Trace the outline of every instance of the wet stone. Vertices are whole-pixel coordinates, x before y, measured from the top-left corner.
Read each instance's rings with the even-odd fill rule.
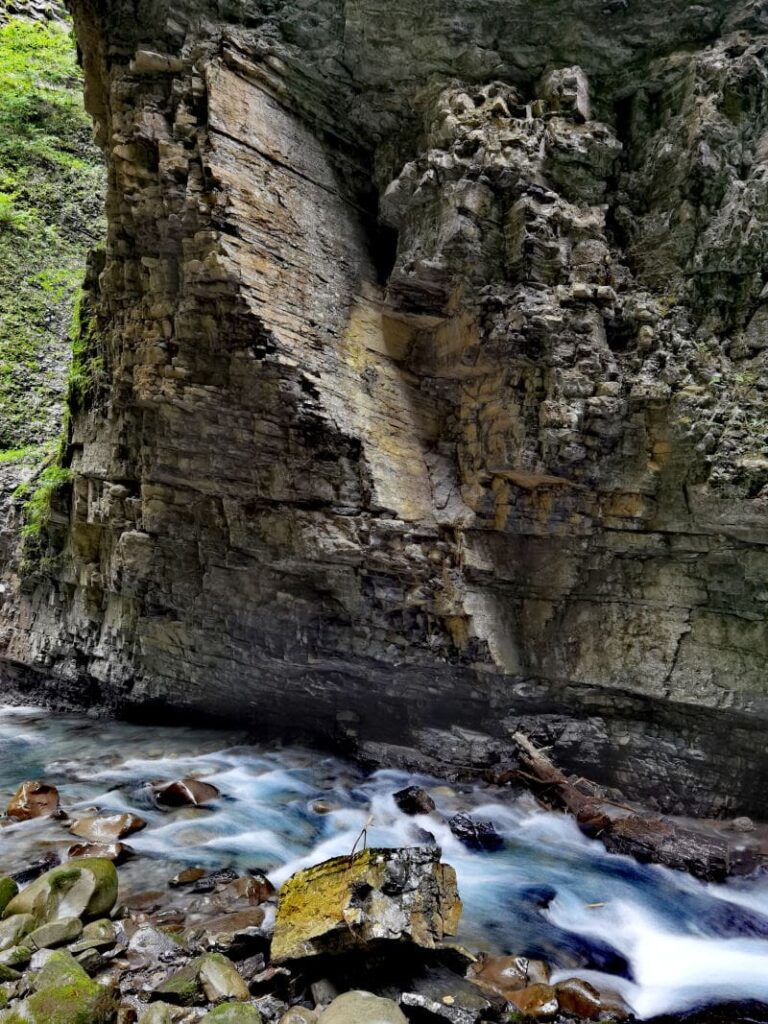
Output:
[[[464,813],[460,813],[451,818],[448,823],[452,832],[467,848],[477,851],[499,851],[504,845],[504,840],[498,833],[491,821],[483,821]]]
[[[20,914],[32,914],[37,925],[68,917],[97,917],[110,913],[116,901],[118,885],[117,873],[112,861],[97,858],[89,859],[84,858],[71,861],[48,872],[33,882],[10,901],[4,913],[5,918]]]
[[[6,813],[9,817],[19,821],[24,821],[59,814],[59,795],[56,787],[40,781],[28,781],[21,785],[7,806]]]
[[[599,1016],[601,1009],[601,1002],[600,993],[591,985],[585,981],[575,978],[570,978],[559,982],[555,987],[560,1010],[586,1020],[594,1020]]]
[[[393,798],[400,811],[408,815],[428,814],[435,809],[435,803],[431,796],[422,788],[417,786],[410,786],[393,794]]]
[[[201,806],[209,803],[220,797],[220,790],[214,785],[192,778],[185,778],[165,784],[155,785],[153,791],[158,804],[166,807]]]
[[[559,1005],[556,991],[552,986],[545,984],[534,984],[517,991],[509,993],[508,1001],[518,1008],[524,1015],[534,1020],[550,1020],[555,1017],[559,1009]]]
[[[169,881],[169,885],[174,888],[183,887],[194,883],[205,877],[208,873],[205,868],[195,867],[191,867],[182,870]]]
[[[107,815],[95,815],[85,816],[73,822],[70,826],[70,831],[75,835],[85,839],[92,843],[110,845],[123,838],[144,829],[147,823],[143,818],[127,813]]]
[[[69,858],[101,858],[111,860],[117,864],[124,862],[133,853],[128,846],[120,842],[107,844],[99,843],[77,843],[69,847],[67,854]]]

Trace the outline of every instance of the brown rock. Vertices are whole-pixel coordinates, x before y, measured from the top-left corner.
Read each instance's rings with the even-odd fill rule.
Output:
[[[59,795],[56,787],[40,781],[28,781],[21,785],[9,803],[5,813],[10,817],[19,821],[24,821],[47,816],[51,816],[59,813]]]
[[[127,813],[106,815],[94,815],[86,816],[75,821],[70,826],[70,830],[73,834],[81,837],[92,843],[109,845],[124,837],[146,828],[146,821],[137,816]]]
[[[500,957],[483,957],[469,968],[467,977],[486,992],[509,999],[510,994],[536,984],[547,985],[550,979],[550,970],[545,962],[518,956],[502,956]]]
[[[175,888],[193,884],[206,876],[208,872],[204,868],[198,867],[191,867],[182,870],[170,880],[169,885]]]
[[[535,1020],[550,1020],[556,1016],[559,1006],[556,990],[551,986],[544,984],[535,984],[521,990],[509,993],[508,1001],[518,1008],[525,1016]]]
[[[560,1010],[590,1021],[596,1019],[600,1013],[602,1006],[600,994],[592,985],[578,978],[570,978],[558,983],[555,987]]]
[[[435,809],[435,803],[431,796],[421,787],[414,786],[410,786],[395,793],[393,798],[399,809],[404,813],[410,815],[427,814]]]
[[[213,785],[194,778],[186,778],[153,787],[154,794],[159,804],[171,807],[190,806],[200,806],[211,802],[220,796],[220,790]]]
[[[69,858],[89,857],[95,857],[107,859],[119,864],[128,858],[132,852],[129,847],[122,843],[118,842],[110,844],[84,843],[75,844],[68,848],[67,854]]]

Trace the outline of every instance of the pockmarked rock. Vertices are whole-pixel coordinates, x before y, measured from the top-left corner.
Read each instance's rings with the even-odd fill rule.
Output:
[[[70,861],[53,869],[32,882],[9,902],[4,912],[4,919],[20,915],[30,915],[37,925],[65,918],[93,918],[108,915],[116,903],[118,890],[118,875],[113,863],[107,859],[83,858]]]
[[[358,990],[345,993],[335,999],[319,1017],[318,1024],[408,1024],[407,1019],[396,1003],[391,1000],[379,997],[367,991]]]
[[[37,818],[58,814],[60,809],[59,802],[59,794],[56,787],[40,781],[27,781],[20,786],[8,805],[6,811],[7,816],[19,821],[25,821]]]
[[[454,868],[440,862],[440,849],[415,847],[402,849],[367,849],[351,857],[338,857],[299,872],[286,881],[280,890],[272,946],[272,959],[276,963],[322,954],[345,952],[378,941],[409,942],[427,949],[436,948],[446,937],[456,934],[462,907],[458,894]]]

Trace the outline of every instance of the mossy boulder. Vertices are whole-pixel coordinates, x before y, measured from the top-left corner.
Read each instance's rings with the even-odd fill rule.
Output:
[[[263,1024],[263,1018],[254,1006],[241,1003],[228,1003],[217,1007],[202,1018],[201,1024]]]
[[[20,913],[0,922],[0,953],[12,948],[35,927],[35,920],[32,915]]]
[[[10,901],[18,894],[18,886],[13,879],[6,877],[0,877],[0,914],[2,914]]]
[[[27,998],[19,1009],[13,1011],[4,1019],[0,1017],[3,1024],[16,1024],[16,1020],[32,1024],[107,1024],[114,1016],[115,1004],[112,994],[105,988],[92,980],[68,952],[58,951],[52,954],[33,981],[34,993]]]
[[[208,953],[194,960],[168,978],[155,988],[152,998],[176,1005],[190,1006],[204,1002],[217,1003],[227,1000],[244,1001],[249,998],[248,988],[234,964],[225,956],[219,953]]]
[[[364,991],[351,991],[337,997],[320,1016],[318,1024],[408,1024],[406,1017],[395,1002]]]
[[[454,868],[440,862],[440,850],[433,848],[406,848],[402,849],[367,849],[353,857],[338,857],[299,872],[286,881],[280,891],[272,947],[272,960],[277,962],[343,951],[381,940],[408,942],[426,948],[435,948],[446,936],[455,934],[461,911]]]
[[[53,869],[30,884],[7,904],[3,917],[7,918],[21,914],[30,914],[38,925],[57,920],[70,917],[92,918],[104,916],[112,910],[117,899],[118,889],[118,878],[116,869],[110,860],[98,858],[78,858]]]

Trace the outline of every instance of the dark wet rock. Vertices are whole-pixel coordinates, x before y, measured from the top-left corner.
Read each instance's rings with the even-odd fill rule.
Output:
[[[158,805],[171,807],[192,806],[202,806],[212,802],[220,796],[220,790],[215,786],[195,778],[185,778],[168,783],[155,785],[153,789]]]
[[[6,808],[6,816],[19,821],[25,821],[37,818],[55,815],[59,814],[59,794],[56,787],[40,781],[28,781],[21,785]]]
[[[103,916],[111,911],[116,901],[118,886],[117,872],[111,861],[97,858],[89,859],[84,858],[71,861],[46,873],[32,883],[9,902],[4,913],[5,918],[20,914],[31,914],[39,925],[65,917],[75,917],[90,918]]]
[[[533,984],[523,989],[509,993],[508,1001],[518,1008],[524,1016],[536,1020],[551,1020],[557,1015],[559,1006],[556,990],[548,984]]]
[[[514,782],[519,782],[519,763],[514,760],[507,760],[484,770],[482,774],[483,779],[493,785],[500,786],[507,786]]]
[[[368,849],[352,857],[338,857],[297,873],[284,884],[280,891],[272,947],[273,960],[278,963],[293,959],[357,948],[375,940],[409,942],[425,948],[435,948],[446,936],[455,934],[461,911],[454,869],[440,862],[440,850],[420,848]]]
[[[193,892],[200,893],[206,893],[215,891],[218,888],[222,887],[231,882],[235,881],[239,877],[237,872],[230,868],[226,868],[207,874],[193,884]]]
[[[587,982],[577,978],[570,978],[557,983],[555,987],[560,1010],[581,1019],[588,1020],[594,1020],[599,1016],[602,1006],[600,992]]]
[[[400,996],[401,1005],[418,1010],[430,1020],[451,1022],[451,1024],[473,1024],[478,1021],[497,1017],[504,1007],[505,1001],[495,993],[485,992],[472,982],[463,978],[442,964],[426,965],[403,985],[406,990]]]
[[[448,823],[453,834],[465,845],[470,849],[478,851],[497,851],[503,847],[504,839],[499,835],[491,821],[482,821],[464,813],[459,813],[452,817]]]
[[[125,837],[144,829],[148,823],[143,819],[129,813],[119,814],[96,814],[83,817],[74,821],[69,827],[73,834],[87,840],[91,843],[110,845]]]
[[[176,888],[190,885],[204,878],[208,875],[208,871],[204,868],[198,867],[190,867],[182,870],[175,875],[169,882],[170,886]]]
[[[315,814],[322,815],[327,815],[337,808],[336,806],[329,801],[325,800],[317,800],[312,802],[311,809]]]
[[[471,981],[485,991],[507,999],[510,993],[518,991],[534,984],[548,984],[550,979],[550,969],[544,961],[531,959],[521,956],[483,956],[470,966],[466,975]]]
[[[395,1002],[377,996],[371,993],[357,990],[345,993],[337,998],[321,1013],[317,1024],[408,1024],[406,1017]]]
[[[409,815],[428,814],[435,809],[435,803],[431,796],[423,788],[416,786],[410,786],[393,794],[393,798],[399,809],[404,813]]]
[[[68,918],[60,918],[43,925],[35,929],[26,936],[26,941],[35,949],[53,948],[71,943],[78,939],[83,931],[83,925],[78,917],[70,917]]]
[[[11,878],[20,885],[25,885],[32,881],[59,864],[59,858],[54,852],[49,852],[39,860],[12,874]]]

